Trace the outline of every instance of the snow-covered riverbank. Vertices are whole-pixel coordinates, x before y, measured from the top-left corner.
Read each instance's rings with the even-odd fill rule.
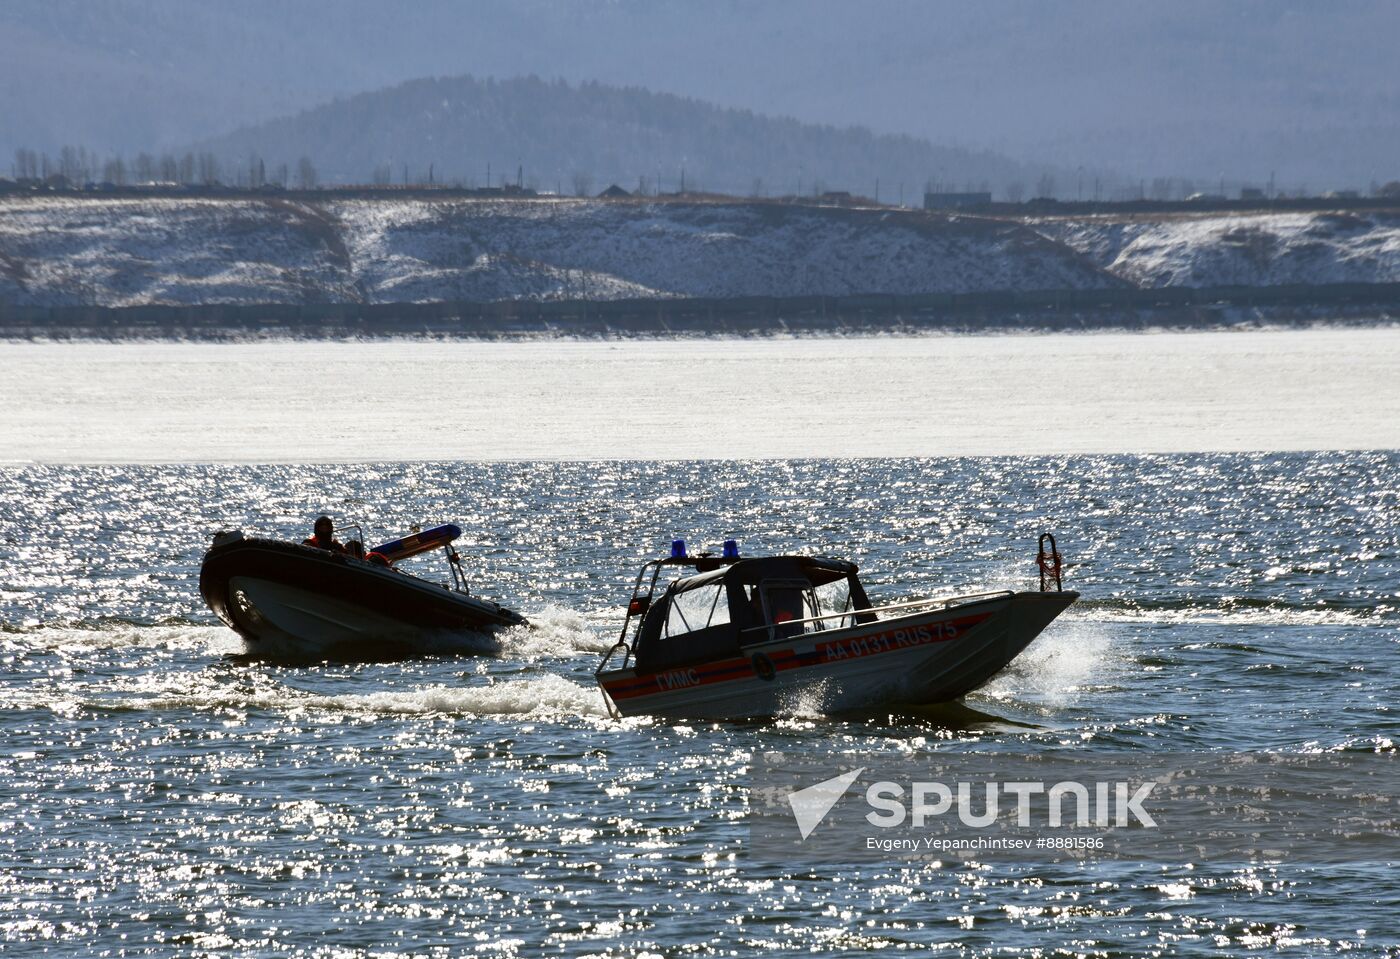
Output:
[[[1151,288],[1173,287],[1250,286],[1400,282],[1400,214],[1389,211],[1348,211],[1117,217],[1045,220],[1031,224],[1046,236],[1064,242],[1102,268],[1136,286]]]
[[[1400,216],[1388,212],[1078,218],[1017,221],[872,209],[819,208],[758,202],[425,199],[129,198],[28,196],[0,199],[0,305],[26,306],[370,303],[471,301],[954,293],[1135,287],[1400,282]]]

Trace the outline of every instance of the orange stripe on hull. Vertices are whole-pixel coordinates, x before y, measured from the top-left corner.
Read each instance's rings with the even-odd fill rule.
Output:
[[[987,612],[939,622],[910,623],[893,629],[816,642],[810,652],[799,652],[792,648],[780,649],[754,648],[753,654],[763,653],[770,660],[776,673],[895,652],[954,640],[995,614]],[[609,696],[616,701],[750,678],[757,674],[749,656],[740,656],[709,663],[666,670],[602,683]]]

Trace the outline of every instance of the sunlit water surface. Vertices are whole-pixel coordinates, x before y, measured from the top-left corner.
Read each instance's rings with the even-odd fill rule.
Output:
[[[833,865],[774,868],[746,856],[745,771],[756,749],[871,758],[963,751],[1394,750],[1400,614],[1400,453],[1034,458],[275,466],[21,467],[0,471],[0,862],[0,953],[113,955],[751,955],[937,948],[951,955],[1071,954],[1211,956],[1245,952],[1393,954],[1400,887],[1392,864],[1320,869],[1301,865]],[[590,673],[615,632],[630,573],[678,534],[699,546],[735,536],[749,552],[814,551],[855,558],[878,600],[1030,584],[1035,534],[1055,530],[1082,599],[997,680],[961,707],[926,717],[854,720],[802,713],[766,723],[712,724],[608,719]],[[298,538],[322,509],[391,535],[414,521],[460,521],[478,590],[526,611],[538,625],[497,637],[490,655],[300,669],[230,661],[239,641],[203,608],[195,582],[211,532],[222,526]]]
[[[0,462],[292,462],[388,460],[640,459],[1116,453],[1400,448],[1400,327],[1194,333],[506,342],[0,343],[0,382],[14,384],[0,409]]]

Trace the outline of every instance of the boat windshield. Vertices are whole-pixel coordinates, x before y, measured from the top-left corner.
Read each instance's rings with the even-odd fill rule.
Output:
[[[717,566],[697,564],[698,572],[672,581],[658,600],[649,601],[657,586],[654,573],[650,588],[642,582],[648,568],[661,569],[651,564],[643,568],[623,627],[624,636],[637,616],[631,645],[638,662],[651,669],[665,662],[691,661],[707,652],[718,656],[754,643],[836,629],[876,621],[852,564],[825,557],[780,556],[751,558]]]
[[[814,615],[823,616],[850,613],[854,611],[849,578],[842,578],[821,585],[812,590],[815,609]],[[820,624],[829,629],[840,628],[854,624],[854,618],[850,616],[842,616],[836,618],[825,620]]]
[[[755,623],[769,628],[768,632],[774,639],[846,627],[856,622],[849,578],[844,578],[814,586],[807,580],[766,580],[745,589]]]
[[[729,607],[722,580],[674,593],[670,601],[666,619],[662,629],[662,636],[676,636],[697,631],[712,626],[728,624],[730,620]]]

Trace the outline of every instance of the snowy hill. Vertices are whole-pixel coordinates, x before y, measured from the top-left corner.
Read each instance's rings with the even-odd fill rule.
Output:
[[[1076,252],[1016,223],[885,211],[817,208],[754,203],[569,200],[369,199],[307,203],[284,199],[118,199],[24,198],[0,202],[0,302],[29,305],[126,305],[217,303],[417,302],[463,300],[830,295],[1121,286]]]
[[[1400,282],[1400,216],[1393,212],[1058,218],[1026,222],[874,209],[821,208],[743,201],[376,199],[89,198],[24,196],[0,200],[0,304],[39,306],[73,305],[394,303],[402,302],[902,294],[1152,287]]]
[[[1400,282],[1400,214],[1389,211],[1361,212],[1275,213],[1118,219],[1106,217],[1039,221],[1034,226],[1047,237],[1065,243],[1111,273],[1141,287],[1265,286],[1303,284]]]

